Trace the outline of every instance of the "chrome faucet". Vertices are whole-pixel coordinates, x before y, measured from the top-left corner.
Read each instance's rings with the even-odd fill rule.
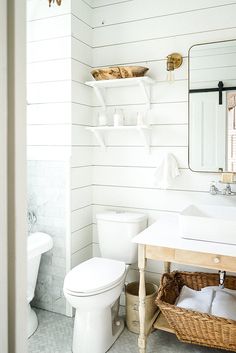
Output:
[[[236,194],[236,193],[232,191],[230,183],[227,183],[225,188],[221,190],[219,190],[216,186],[214,181],[212,181],[210,186],[210,190],[209,191],[211,195],[218,195],[216,194],[220,195],[231,196],[235,196]]]
[[[31,230],[36,223],[37,222],[37,218],[35,213],[33,212],[35,211],[28,210],[27,214],[28,226],[28,231],[30,234]]]
[[[225,189],[222,190],[222,194],[228,196],[229,196],[236,195],[234,194],[236,193],[232,192],[231,185],[229,184],[227,184],[225,188]]]
[[[219,190],[216,186],[214,181],[212,181],[210,187],[210,194],[213,195],[219,194]]]

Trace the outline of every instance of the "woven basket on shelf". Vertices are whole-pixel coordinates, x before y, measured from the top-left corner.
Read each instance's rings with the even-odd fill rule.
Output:
[[[236,321],[231,320],[206,314],[184,309],[174,305],[176,300],[180,293],[182,287],[185,285],[195,290],[200,290],[207,286],[218,286],[219,282],[219,275],[217,274],[196,272],[192,273],[188,272],[177,272],[167,273],[162,276],[161,284],[158,293],[156,303],[161,310],[170,326],[175,332],[179,340],[185,342],[207,346],[209,347],[230,350],[236,352]],[[236,277],[232,276],[226,276],[225,283],[225,287],[227,288],[236,290]]]

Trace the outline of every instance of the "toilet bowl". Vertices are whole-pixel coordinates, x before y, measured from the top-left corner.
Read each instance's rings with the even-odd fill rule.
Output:
[[[127,267],[124,262],[101,258],[92,258],[73,269],[66,278],[64,284],[64,294],[69,303],[76,309],[73,340],[73,353],[105,353],[115,341],[122,331],[124,327],[124,323],[122,319],[118,317],[118,312],[119,306],[117,303],[123,288],[127,271]]]
[[[66,275],[64,283],[64,294],[70,305],[76,309],[73,337],[73,345],[72,349],[73,353],[104,353],[109,349],[119,336],[124,327],[124,321],[118,316],[119,306],[119,299],[122,292],[129,265],[137,261],[137,245],[131,242],[133,237],[147,227],[147,218],[144,214],[139,214],[123,212],[113,212],[113,211],[97,215],[97,224],[100,247],[102,258],[95,257],[84,262],[75,267]]]

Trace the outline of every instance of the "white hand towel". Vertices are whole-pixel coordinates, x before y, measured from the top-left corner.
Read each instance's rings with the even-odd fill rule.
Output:
[[[222,291],[230,294],[236,297],[236,290],[225,288],[223,289],[218,286],[207,286],[209,287],[205,287],[200,290],[203,291],[211,290],[218,291]]]
[[[172,153],[167,153],[163,158],[160,163],[157,167],[154,173],[154,184],[159,187],[163,189],[166,189],[172,185],[173,181],[176,177],[180,175],[180,174],[177,162],[175,158]]]
[[[214,297],[211,310],[211,314],[215,316],[222,317],[228,319],[235,320],[236,322],[236,297],[227,292],[223,291],[216,291],[215,293],[215,297]],[[207,291],[204,292],[207,293]]]
[[[206,313],[210,313],[213,297],[214,290],[202,291],[197,291],[190,288],[186,286],[183,286],[180,295],[177,300],[176,305],[179,307],[184,308],[188,310],[193,310],[199,312]]]

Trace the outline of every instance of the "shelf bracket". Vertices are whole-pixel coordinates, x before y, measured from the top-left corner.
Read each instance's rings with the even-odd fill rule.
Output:
[[[112,131],[128,131],[133,130],[138,132],[140,136],[142,141],[142,145],[143,145],[147,152],[150,152],[150,144],[151,130],[149,126],[139,125],[141,126],[135,125],[137,126],[120,126],[116,127],[112,126],[88,127],[86,129],[92,132],[97,140],[100,146],[105,150],[107,148],[105,140],[105,135],[104,137],[105,132]]]
[[[103,136],[102,132],[92,128],[88,129],[93,132],[95,137],[97,140],[100,146],[105,150],[106,150],[106,145],[104,140],[104,136]]]
[[[149,152],[150,154],[150,129],[148,129],[140,127],[139,129],[138,127],[138,131],[143,141],[143,144],[148,154]]]
[[[95,93],[96,94],[98,99],[102,106],[105,111],[106,108],[106,104],[104,96],[105,96],[104,92],[104,88],[102,88],[94,87]]]
[[[140,80],[139,83],[139,85],[143,92],[145,97],[146,103],[147,112],[149,109],[150,111],[151,101],[150,103],[151,98],[150,89],[150,85],[148,88],[147,86],[144,82]]]

